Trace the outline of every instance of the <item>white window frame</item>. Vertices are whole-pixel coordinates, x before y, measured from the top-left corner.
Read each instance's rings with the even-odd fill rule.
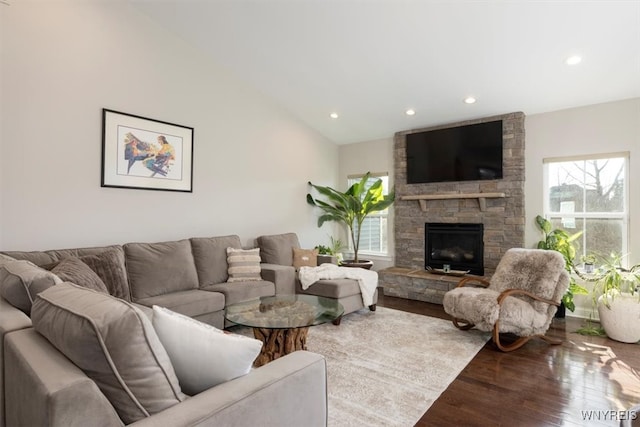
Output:
[[[384,210],[371,213],[367,217],[367,219],[372,219],[376,218],[380,219],[386,219],[386,224],[387,236],[380,235],[381,242],[386,240],[386,251],[374,251],[362,248],[362,235],[361,238],[361,247],[359,250],[359,254],[363,254],[372,256],[389,257],[389,246],[391,229],[390,224],[390,219],[389,208]],[[389,174],[388,172],[379,172],[375,173],[370,173],[370,178],[386,178],[386,186],[384,194],[387,195],[391,184]],[[365,176],[365,172],[361,174],[353,174],[347,176],[347,189],[356,182],[358,182]],[[353,252],[353,243],[349,237],[348,239],[348,245],[349,251]]]
[[[621,219],[623,225],[621,247],[623,258],[623,265],[628,262],[627,257],[623,256],[628,254],[629,248],[629,189],[630,185],[629,164],[629,152],[616,152],[614,153],[607,153],[577,156],[547,158],[543,159],[543,205],[544,217],[547,219],[560,216],[564,219],[606,219]],[[549,165],[553,163],[574,162],[593,160],[602,160],[612,158],[624,158],[624,177],[623,208],[621,212],[587,212],[583,204],[583,212],[573,212],[551,211],[550,202]],[[586,242],[587,235],[582,234],[582,253],[576,254],[576,263],[579,263],[580,257],[585,254]],[[586,199],[582,203],[586,203]]]

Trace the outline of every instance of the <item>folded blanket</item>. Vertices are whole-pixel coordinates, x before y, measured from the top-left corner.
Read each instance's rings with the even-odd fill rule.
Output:
[[[299,272],[299,278],[303,289],[307,289],[313,284],[319,280],[334,279],[356,279],[359,285],[364,305],[367,306],[374,304],[373,299],[378,283],[378,276],[377,272],[360,268],[344,267],[340,267],[333,264],[326,263],[316,267],[300,267]]]

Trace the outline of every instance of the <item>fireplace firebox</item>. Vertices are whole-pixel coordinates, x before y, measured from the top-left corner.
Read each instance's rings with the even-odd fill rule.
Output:
[[[449,223],[425,223],[425,269],[429,267],[441,269],[448,265],[451,270],[469,270],[471,274],[484,276],[484,261],[483,224]]]

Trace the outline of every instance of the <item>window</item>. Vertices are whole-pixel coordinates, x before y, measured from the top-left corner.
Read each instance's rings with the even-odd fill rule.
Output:
[[[360,240],[359,252],[374,255],[388,255],[388,208],[383,211],[375,212],[368,215],[363,222]],[[385,195],[389,192],[389,178],[387,173],[372,173],[368,182],[369,186],[378,179],[382,179],[383,191]],[[361,180],[364,174],[352,175],[348,176],[348,187]],[[353,250],[353,244],[350,240],[349,245],[350,249]]]
[[[580,257],[587,254],[593,254],[607,258],[611,253],[625,255],[628,251],[628,153],[614,153],[576,158],[544,159],[545,176],[545,215],[552,223],[554,228],[561,228],[571,234],[582,231],[580,238],[575,241],[577,249],[576,260],[580,263]]]

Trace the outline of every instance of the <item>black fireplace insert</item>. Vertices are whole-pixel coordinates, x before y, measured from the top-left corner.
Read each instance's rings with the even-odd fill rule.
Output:
[[[451,270],[469,270],[471,274],[484,276],[483,233],[483,224],[449,223],[425,223],[425,267],[443,269],[448,265]]]

